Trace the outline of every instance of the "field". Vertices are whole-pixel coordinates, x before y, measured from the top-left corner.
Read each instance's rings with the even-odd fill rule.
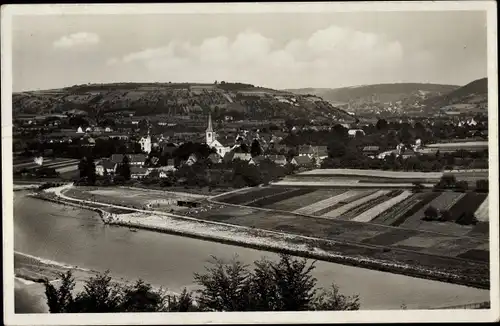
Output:
[[[216,221],[308,236],[404,249],[432,254],[457,257],[463,254],[469,258],[477,254],[476,259],[483,259],[488,251],[488,223],[480,221],[477,225],[460,225],[453,222],[465,212],[477,212],[485,219],[484,212],[478,208],[486,200],[487,194],[470,192],[466,193],[456,192],[428,192],[414,193],[409,190],[344,188],[326,189],[311,187],[289,187],[271,186],[258,188],[227,196],[214,198],[216,202],[248,206],[243,212],[240,206],[230,206],[214,211],[210,211],[195,217]],[[428,206],[449,211],[451,218],[448,222],[423,221],[424,213]],[[448,246],[450,251],[444,250]]]
[[[58,158],[44,158],[42,166],[40,166],[35,163],[33,159],[22,159],[18,158],[13,160],[13,167],[14,171],[24,169],[33,169],[41,167],[48,168],[53,168],[57,170],[57,171],[61,170],[61,174],[63,172],[69,171],[68,168],[71,167],[77,167],[79,161],[78,159]]]
[[[417,265],[427,270],[435,270],[454,273],[483,284],[489,279],[488,272],[489,254],[488,223],[482,221],[476,225],[462,226],[451,221],[442,223],[421,221],[423,212],[430,204],[449,210],[454,217],[467,210],[475,212],[488,194],[443,192],[431,192],[413,193],[408,190],[384,189],[355,189],[349,188],[323,189],[311,187],[291,187],[265,186],[245,189],[203,200],[200,208],[192,209],[177,207],[174,202],[184,199],[193,198],[182,194],[151,190],[120,187],[82,187],[72,188],[65,192],[66,196],[141,209],[148,208],[192,217],[202,221],[219,222],[250,228],[256,231],[263,230],[288,234],[298,244],[349,257],[366,257],[390,261],[400,265]]]
[[[170,192],[150,190],[135,188],[109,187],[79,187],[77,188],[72,188],[66,191],[65,195],[74,198],[93,201],[110,204],[140,209],[152,209],[167,212],[183,212],[189,209],[186,207],[177,206],[177,200],[199,201],[201,199],[189,194],[174,193]]]

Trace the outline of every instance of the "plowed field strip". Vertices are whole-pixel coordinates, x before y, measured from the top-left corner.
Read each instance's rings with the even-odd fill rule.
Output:
[[[422,199],[417,194],[413,194],[401,202],[397,205],[395,205],[376,217],[370,222],[377,223],[386,225],[390,225],[395,222],[398,218],[402,216],[406,213],[416,204]]]
[[[350,203],[366,196],[368,196],[376,192],[378,190],[359,190],[359,192],[357,195],[350,197],[324,209],[315,212],[313,215],[318,216],[322,216],[322,215],[327,213],[342,206]]]
[[[417,212],[424,207],[433,200],[439,196],[439,193],[433,193],[435,192],[430,193],[418,194],[418,200],[412,205],[401,215],[396,217],[396,219],[391,225],[396,227],[401,225],[405,223],[406,220]]]
[[[352,202],[342,206],[327,213],[322,215],[324,217],[333,218],[337,218],[346,213],[350,210],[370,201],[387,194],[391,191],[387,190],[379,190],[372,194],[361,198]]]
[[[382,195],[364,202],[356,206],[349,210],[345,213],[338,217],[337,219],[342,220],[351,220],[361,214],[375,206],[384,202],[398,195],[403,192],[400,190],[392,190]]]
[[[218,200],[231,204],[237,204],[244,205],[245,203],[249,203],[258,199],[284,192],[290,191],[294,188],[282,188],[270,187],[268,188],[261,188],[247,192],[243,193],[237,193],[233,195],[226,198],[220,199]]]
[[[266,206],[266,208],[274,209],[278,210],[291,211],[298,209],[331,197],[339,195],[347,191],[343,189],[331,189],[327,190],[317,190],[311,193],[283,200]]]
[[[466,194],[463,193],[447,192],[443,192],[431,201],[431,202],[420,209],[414,214],[407,219],[401,226],[411,228],[415,228],[422,223],[422,218],[424,217],[424,213],[428,206],[432,206],[440,210],[447,210],[461,198]]]
[[[305,188],[301,188],[299,189],[295,189],[285,192],[283,192],[275,194],[258,199],[246,204],[251,206],[258,207],[264,207],[271,204],[287,199],[292,198],[306,194],[315,191],[315,189]]]
[[[375,206],[362,213],[353,219],[351,221],[362,222],[368,222],[388,209],[394,205],[396,205],[413,194],[409,191],[404,191],[404,192],[395,197],[394,197]]]
[[[486,198],[480,205],[477,209],[474,214],[476,218],[480,221],[484,221],[485,222],[489,221],[489,196],[486,197]]]
[[[347,199],[356,195],[361,191],[354,190],[352,191],[348,191],[333,197],[325,199],[302,208],[295,210],[294,213],[303,214],[307,214],[309,215],[333,205],[343,200]]]

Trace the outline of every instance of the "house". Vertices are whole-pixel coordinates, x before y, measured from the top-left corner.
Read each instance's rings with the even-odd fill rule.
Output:
[[[143,154],[127,154],[129,160],[129,164],[132,166],[143,166],[147,158],[147,156]],[[112,162],[117,164],[121,164],[123,161],[124,154],[112,154],[111,159]]]
[[[365,146],[362,151],[363,153],[363,154],[367,155],[371,157],[374,157],[379,154],[380,150],[380,147],[378,146]]]
[[[117,163],[115,163],[109,159],[103,159],[103,160],[96,164],[96,174],[102,176],[106,174],[112,174],[116,173]]]
[[[269,155],[268,158],[273,162],[278,165],[283,166],[287,164],[287,161],[285,156],[283,155]]]
[[[327,146],[317,146],[313,147],[313,156],[318,162],[323,160],[328,157],[328,150]]]
[[[305,155],[303,156],[294,156],[296,157],[292,158],[291,163],[292,164],[299,167],[309,167],[313,165],[313,161],[309,156]]]
[[[143,178],[149,173],[148,169],[143,167],[137,166],[131,166],[130,171],[130,177],[133,179],[139,179]]]
[[[298,154],[300,156],[307,156],[312,157],[314,153],[313,147],[310,145],[301,145],[300,147],[299,145]]]
[[[348,132],[348,136],[351,137],[356,137],[360,135],[365,135],[365,132],[361,129],[349,129]]]
[[[112,154],[111,159],[112,162],[116,164],[119,164],[123,162],[123,159],[124,155],[122,154]]]
[[[152,147],[151,138],[148,131],[148,135],[146,137],[142,137],[139,141],[140,146],[142,151],[149,154],[151,151]]]
[[[381,153],[376,156],[379,159],[384,159],[389,156],[393,154],[397,155],[397,152],[394,150],[389,150],[391,151],[386,151]]]
[[[234,153],[232,160],[233,161],[238,159],[247,162],[249,162],[252,158],[250,153]]]
[[[111,139],[117,139],[124,140],[128,140],[129,136],[125,134],[117,133],[110,133],[112,134],[108,134],[107,137],[109,137]]]
[[[253,157],[252,157],[249,162],[249,164],[256,165],[260,165],[260,163],[266,159],[266,157],[262,155],[257,156]]]
[[[147,158],[147,156],[143,154],[127,154],[129,158],[129,164],[132,166],[143,166]]]
[[[222,159],[218,154],[212,153],[208,156],[207,160],[208,159],[212,164],[217,164],[221,162],[222,160]]]
[[[209,114],[208,126],[206,130],[206,134],[205,137],[206,143],[210,148],[214,148],[216,152],[220,157],[224,157],[231,149],[231,147],[226,143],[224,144],[220,142],[222,141],[217,140],[216,134],[213,130],[212,123],[211,114]]]
[[[91,137],[86,137],[88,138],[84,138],[82,144],[81,142],[81,146],[83,146],[90,147],[95,146],[95,139]]]
[[[416,156],[417,154],[413,150],[407,149],[403,151],[399,154],[403,159],[405,159]]]
[[[198,160],[197,156],[193,153],[194,154],[191,154],[185,163],[186,165],[190,166],[197,162]]]
[[[175,172],[176,170],[175,166],[174,165],[174,160],[172,159],[167,161],[167,164],[168,165],[157,168],[158,173],[159,171],[159,176],[160,178],[164,178],[168,177],[169,173]]]

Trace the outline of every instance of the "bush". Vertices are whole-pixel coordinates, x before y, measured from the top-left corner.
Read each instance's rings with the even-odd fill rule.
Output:
[[[429,206],[424,212],[424,217],[423,219],[427,221],[432,221],[437,219],[439,215],[439,211],[434,207],[433,206]]]
[[[413,187],[411,188],[415,191],[413,192],[420,192],[425,188],[421,182],[413,182]]]
[[[46,280],[45,283],[45,292],[50,313],[92,313],[115,312],[151,312],[182,311],[195,310],[191,296],[185,289],[179,298],[173,298],[169,296],[161,289],[153,289],[151,285],[139,279],[134,285],[122,285],[112,282],[111,278],[108,271],[91,278],[85,282],[84,290],[74,296],[73,292],[75,284],[71,271],[61,274],[61,284],[58,289],[52,284]]]
[[[457,191],[462,192],[466,192],[468,189],[468,182],[466,181],[458,181],[457,183],[456,181],[456,186],[455,186]]]
[[[201,309],[211,311],[293,311],[316,310],[359,310],[359,300],[358,296],[348,297],[340,294],[334,283],[329,291],[318,291],[315,287],[317,281],[311,274],[315,267],[314,262],[308,265],[306,259],[296,259],[286,255],[281,255],[279,262],[274,262],[264,259],[254,262],[254,269],[249,271],[248,267],[235,259],[228,264],[224,264],[221,260],[215,259],[213,267],[207,269],[207,274],[195,274],[196,283],[202,286],[199,299]]]
[[[456,188],[457,181],[456,180],[455,176],[452,174],[444,174],[441,178],[439,182],[433,187],[436,189],[451,189]]]
[[[488,192],[489,190],[489,183],[487,179],[476,180],[476,191],[479,192]]]
[[[455,222],[458,224],[463,225],[473,225],[477,224],[478,221],[474,215],[474,213],[470,211],[467,211],[463,213],[462,214]]]
[[[451,213],[447,210],[445,210],[440,212],[439,220],[444,222],[446,221],[450,221],[451,219]]]
[[[205,274],[195,274],[195,282],[202,287],[196,292],[200,295],[195,299],[185,288],[179,297],[168,296],[162,289],[153,289],[151,285],[139,280],[132,285],[122,285],[112,282],[108,272],[93,277],[85,282],[84,290],[74,296],[75,281],[70,271],[61,275],[62,284],[57,288],[51,283],[45,280],[45,292],[50,313],[148,312],[158,312],[213,311],[294,311],[317,310],[359,310],[359,296],[348,297],[340,293],[338,287],[334,284],[326,290],[316,288],[316,280],[311,274],[315,267],[314,262],[308,264],[306,259],[298,259],[285,255],[281,255],[279,261],[270,261],[266,259],[255,261],[252,269],[240,262],[235,258],[227,264],[214,257],[214,264],[206,269]]]

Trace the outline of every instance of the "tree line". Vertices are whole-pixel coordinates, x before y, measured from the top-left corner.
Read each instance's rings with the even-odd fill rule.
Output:
[[[45,294],[50,313],[94,313],[117,312],[172,312],[217,311],[221,312],[236,311],[296,311],[319,310],[360,310],[360,300],[358,295],[348,296],[342,294],[335,282],[327,289],[317,287],[317,279],[311,275],[315,268],[315,261],[309,263],[305,260],[282,254],[276,262],[265,258],[255,261],[252,267],[241,262],[235,256],[228,264],[214,256],[211,266],[205,268],[205,272],[194,274],[194,281],[200,288],[192,293],[185,288],[180,295],[174,296],[161,288],[157,289],[140,279],[132,284],[119,284],[113,281],[108,271],[87,279],[82,291],[75,293],[75,280],[71,271],[61,274],[61,281],[59,287],[45,279]]]

